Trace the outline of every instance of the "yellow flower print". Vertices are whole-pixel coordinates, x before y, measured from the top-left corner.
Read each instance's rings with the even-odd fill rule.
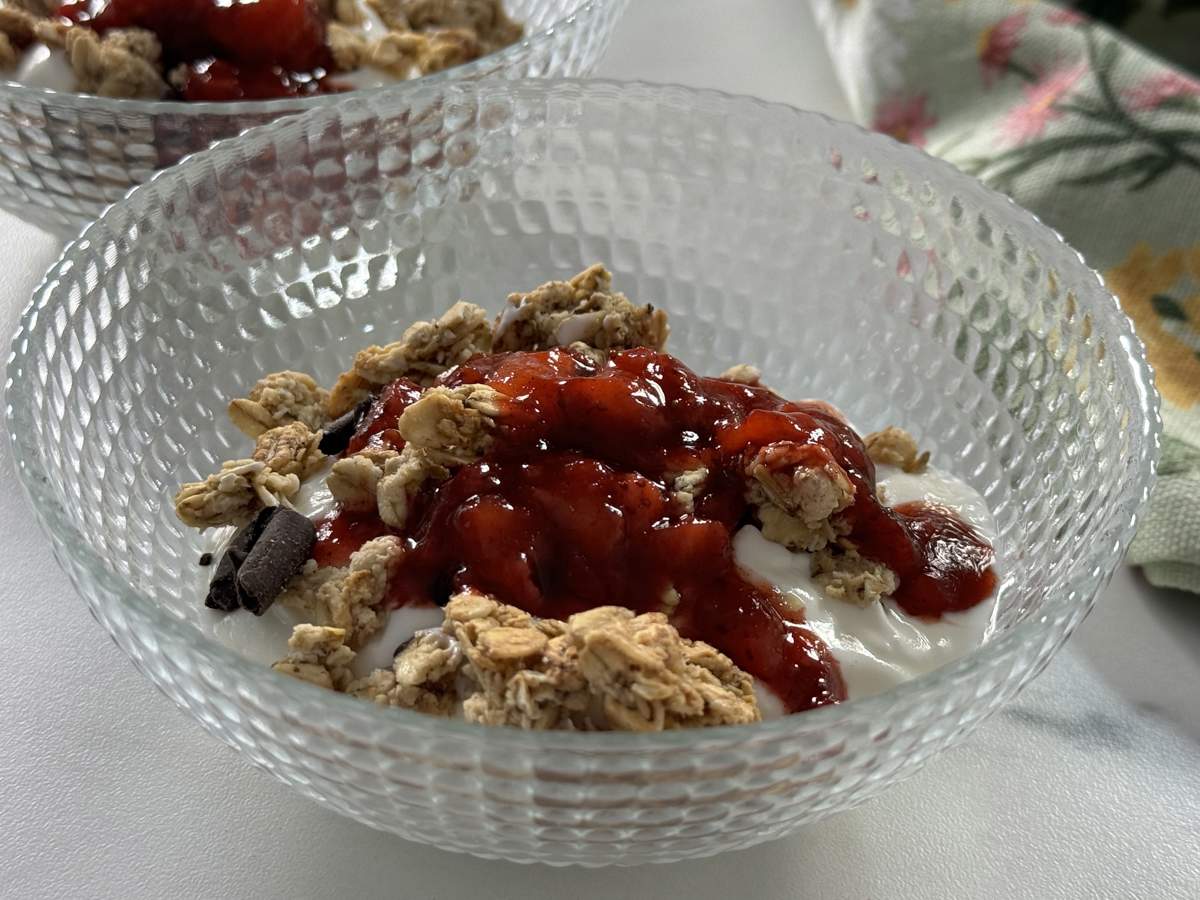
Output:
[[[1139,242],[1131,251],[1126,261],[1106,272],[1106,281],[1120,299],[1125,311],[1133,321],[1140,337],[1146,345],[1149,361],[1155,370],[1157,386],[1165,399],[1176,406],[1188,408],[1200,401],[1200,243],[1186,249],[1174,248],[1158,256],[1147,243]]]

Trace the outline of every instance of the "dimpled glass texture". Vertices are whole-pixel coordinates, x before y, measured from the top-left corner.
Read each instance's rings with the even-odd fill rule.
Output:
[[[23,318],[8,369],[8,421],[21,477],[59,560],[99,621],[144,674],[220,739],[308,797],[369,825],[443,848],[510,860],[601,865],[681,860],[766,841],[868,799],[961,739],[1038,672],[1083,617],[1121,559],[1151,484],[1160,428],[1156,396],[1140,343],[1103,283],[1057,235],[1003,197],[915,150],[811,113],[722,94],[639,84],[532,81],[463,83],[357,98],[250,132],[154,177],[86,230],[48,274]],[[225,405],[265,372],[297,367],[329,385],[363,345],[395,339],[406,325],[468,297],[497,313],[508,291],[572,274],[598,259],[611,265],[619,289],[670,311],[672,352],[707,374],[750,361],[785,395],[833,400],[864,430],[897,422],[987,498],[998,524],[999,631],[988,645],[956,663],[879,696],[751,726],[660,733],[534,733],[478,726],[375,706],[270,672],[262,659],[216,640],[203,602],[202,537],[178,523],[170,501],[177,486],[248,453],[248,442],[224,416]],[[246,615],[227,618],[225,635],[253,632],[261,623]]]
[[[325,104],[340,105],[347,95],[237,103],[193,103],[117,100],[25,87],[17,83],[0,81],[0,207],[47,231],[73,236],[110,204],[155,172],[214,142],[274,119]],[[459,80],[589,75],[604,53],[616,22],[629,0],[505,0],[504,7],[514,19],[525,24],[525,40],[474,62],[420,79],[421,85]],[[416,81],[378,90],[408,92]]]

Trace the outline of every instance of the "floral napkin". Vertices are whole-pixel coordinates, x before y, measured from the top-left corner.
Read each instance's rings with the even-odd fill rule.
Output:
[[[1166,433],[1159,482],[1129,557],[1154,584],[1200,592],[1200,81],[1184,67],[1200,65],[1200,0],[1090,0],[1074,8],[1017,0],[811,0],[854,114],[865,124],[938,155],[1013,197],[1059,231],[1105,276],[1145,343],[1165,404]],[[1147,46],[1170,57],[1177,66],[1152,53]]]

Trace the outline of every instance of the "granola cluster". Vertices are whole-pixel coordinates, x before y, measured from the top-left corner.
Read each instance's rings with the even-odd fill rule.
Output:
[[[299,490],[300,482],[325,466],[326,457],[319,448],[323,431],[391,381],[404,377],[427,389],[400,417],[399,430],[407,445],[402,452],[372,446],[334,462],[327,485],[337,500],[348,508],[365,511],[375,507],[386,525],[403,527],[409,502],[426,481],[446,479],[453,468],[475,461],[486,451],[496,422],[503,412],[503,397],[483,384],[449,388],[432,385],[438,375],[470,358],[496,349],[505,316],[493,323],[482,308],[462,300],[436,320],[413,323],[396,342],[360,350],[351,369],[340,376],[328,392],[308,374],[289,370],[267,374],[243,397],[230,402],[228,412],[234,426],[257,441],[252,458],[231,461],[202,481],[183,485],[175,499],[176,511],[186,524],[199,528],[246,523],[264,506],[287,505]],[[660,348],[667,337],[665,314],[633,306],[621,294],[605,294],[611,287],[611,274],[597,264],[568,282],[551,282],[521,297],[543,297],[570,283],[587,297],[621,298],[619,304],[611,301],[605,333],[593,335],[607,350],[640,346],[645,339]],[[543,317],[550,314],[558,324],[568,321],[560,310],[550,313],[534,302],[528,321],[535,330],[522,332],[527,343],[518,344],[516,331],[508,333],[503,342],[510,349],[532,350],[547,347]],[[647,315],[659,323],[647,332]]]
[[[623,294],[613,292],[611,274],[598,263],[568,281],[549,282],[528,293],[513,293],[508,298],[508,306],[497,321],[494,342],[496,351],[527,349],[539,350],[579,343],[600,350],[642,346],[663,349],[668,333],[666,313],[650,305],[636,306]]]
[[[843,539],[836,544],[827,545],[813,555],[812,572],[814,579],[829,597],[866,607],[893,593],[900,586],[895,573],[881,563],[862,557],[851,541]]]
[[[325,40],[334,66],[330,76],[335,84],[338,75],[368,68],[398,79],[415,78],[469,62],[520,40],[524,29],[505,14],[500,0],[318,0],[317,7],[325,23]],[[75,75],[77,91],[111,98],[164,99],[183,89],[188,73],[187,65],[167,66],[158,36],[142,28],[115,28],[101,34],[84,24],[76,24],[57,15],[58,4],[43,0],[4,0],[0,10],[0,70],[11,71],[18,67],[27,48],[37,43],[61,52]],[[382,23],[382,28],[369,26],[373,22]]]
[[[384,346],[369,346],[357,354],[352,368],[339,377],[328,397],[327,410],[331,416],[339,416],[350,410],[379,387],[399,378],[405,378],[419,385],[428,386],[445,370],[476,355],[489,352],[492,348],[492,328],[486,312],[478,306],[462,301],[453,306],[435,321],[415,323],[404,332],[400,339]]]
[[[710,645],[683,639],[660,612],[636,615],[620,607],[598,607],[565,620],[538,619],[486,596],[465,592],[449,600],[442,628],[421,632],[399,650],[390,669],[378,669],[362,679],[349,682],[346,673],[353,656],[340,629],[298,625],[289,644],[290,654],[274,666],[278,671],[383,704],[445,716],[458,711],[469,722],[537,729],[661,731],[667,729],[756,722],[761,718],[751,678]]]
[[[276,601],[302,614],[313,623],[335,627],[341,630],[343,641],[351,647],[359,647],[382,627],[384,611],[382,607],[389,578],[403,553],[402,541],[395,536],[385,535],[367,542],[353,554],[345,567],[318,566],[315,560],[309,560]]]
[[[289,654],[272,665],[274,670],[328,689],[343,690],[349,685],[353,677],[350,666],[356,653],[345,644],[346,633],[344,629],[310,624],[300,624],[295,627],[288,643]]]
[[[908,433],[901,429],[893,426],[870,434],[864,440],[864,444],[872,460],[877,464],[896,466],[908,473],[919,473],[926,468],[930,456],[929,452],[919,452],[917,443]]]
[[[388,29],[387,33],[376,39],[360,40],[353,53],[362,55],[357,66],[346,66],[344,72],[360,67],[379,69],[396,78],[406,78],[433,73],[465,63],[499,50],[521,39],[524,27],[507,17],[500,0],[366,0]],[[344,0],[339,0],[339,22],[331,25],[331,31],[340,31],[345,38],[347,28],[353,29],[359,22],[346,20],[345,13],[350,4]],[[336,38],[331,34],[330,43],[333,49]],[[359,14],[351,12],[350,19],[355,20]]]
[[[497,392],[482,385],[469,385],[455,388],[431,387],[399,417],[398,427],[406,445],[401,451],[369,446],[334,463],[327,484],[335,499],[347,509],[366,513],[374,508],[384,523],[398,529],[405,525],[410,502],[427,482],[446,480],[453,468],[468,464],[481,457],[491,441],[491,431],[500,412]]]
[[[668,332],[665,314],[613,291],[611,273],[598,264],[573,277],[509,296],[504,312],[493,322],[481,307],[461,300],[436,320],[412,324],[395,342],[363,349],[328,391],[306,373],[288,370],[267,374],[227,408],[232,424],[256,442],[250,458],[228,461],[204,480],[183,485],[174,499],[177,514],[189,527],[243,526],[241,555],[226,566],[243,594],[256,585],[240,567],[255,520],[286,515],[263,508],[291,505],[303,481],[323,472],[327,487],[342,509],[378,519],[394,532],[402,532],[417,498],[462,468],[486,457],[516,400],[483,383],[446,386],[437,377],[480,354],[571,346],[602,362],[615,350],[645,346],[662,349]],[[366,541],[342,566],[319,565],[305,550],[280,581],[274,600],[302,618],[276,671],[379,703],[439,715],[460,714],[471,722],[533,728],[653,730],[757,721],[759,714],[750,677],[709,644],[683,639],[667,621],[682,599],[673,587],[665,591],[659,611],[640,615],[616,606],[602,606],[560,621],[533,617],[492,597],[464,592],[449,600],[441,628],[422,631],[398,650],[392,666],[355,679],[351,667],[358,651],[385,625],[388,586],[407,552],[404,538],[389,534]],[[856,501],[856,484],[830,451],[817,444],[777,441],[745,452],[731,475],[744,480],[744,496],[766,539],[812,555],[812,577],[831,598],[866,606],[896,592],[899,578],[887,567],[861,555],[851,540],[847,513]],[[400,450],[375,441],[349,453],[351,436],[382,388],[404,378],[416,393],[396,420]],[[863,444],[874,461],[918,472],[929,458],[904,431],[892,427],[867,436]],[[662,487],[682,514],[694,513],[716,476],[705,466],[667,473]],[[720,376],[727,381],[758,387],[762,376],[751,366],[739,364]],[[218,609],[253,608],[237,597],[211,606]]]
[[[235,426],[248,436],[256,438],[269,429],[298,422],[313,430],[320,430],[328,420],[326,409],[329,399],[329,393],[318,386],[312,377],[306,374],[292,371],[283,371],[266,375],[255,384],[246,398],[235,399],[229,404],[228,413]]]
[[[758,450],[746,463],[746,474],[749,480],[747,498],[755,508],[763,527],[764,536],[793,550],[812,551],[821,549],[846,529],[838,515],[854,502],[855,488],[848,475],[827,450],[819,446],[781,441],[769,444]]]
[[[263,507],[286,505],[299,491],[302,481],[324,466],[324,456],[319,449],[320,433],[311,431],[302,421],[288,423],[259,433],[251,458],[224,462],[219,471],[199,482],[184,484],[175,496],[175,509],[181,520],[191,527],[204,528],[228,525],[244,525]]]
[[[175,509],[179,518],[189,527],[204,528],[226,525],[241,525],[251,520],[261,508],[284,504],[300,490],[300,478],[295,474],[285,474],[272,469],[263,461],[252,459],[241,459],[224,462],[221,469],[200,482],[184,484],[175,496]]]

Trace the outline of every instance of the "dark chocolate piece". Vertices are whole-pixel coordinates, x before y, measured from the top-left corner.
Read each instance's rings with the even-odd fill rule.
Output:
[[[236,610],[240,605],[237,586],[237,571],[267,524],[275,514],[277,507],[268,507],[260,511],[253,520],[236,533],[228,545],[218,564],[210,583],[205,605],[209,608],[225,612]]]
[[[361,418],[370,408],[374,400],[369,398],[360,403],[353,409],[331,422],[324,430],[317,448],[325,455],[336,455],[341,453],[345,450],[356,431]]]
[[[223,612],[231,612],[239,608],[239,604],[236,581],[236,568],[232,558],[229,554],[225,554],[221,559],[210,582],[205,602],[206,607]]]
[[[213,554],[209,552],[204,552],[199,559],[199,566],[206,567],[211,565],[213,561]]]
[[[452,596],[456,593],[453,577],[453,573],[447,571],[438,575],[430,587],[431,599],[436,606],[443,608],[447,606]]]
[[[266,612],[291,578],[299,571],[310,557],[316,538],[316,529],[312,521],[291,509],[278,508],[276,513],[265,526],[237,571],[236,579],[239,598],[242,607],[259,616]]]

